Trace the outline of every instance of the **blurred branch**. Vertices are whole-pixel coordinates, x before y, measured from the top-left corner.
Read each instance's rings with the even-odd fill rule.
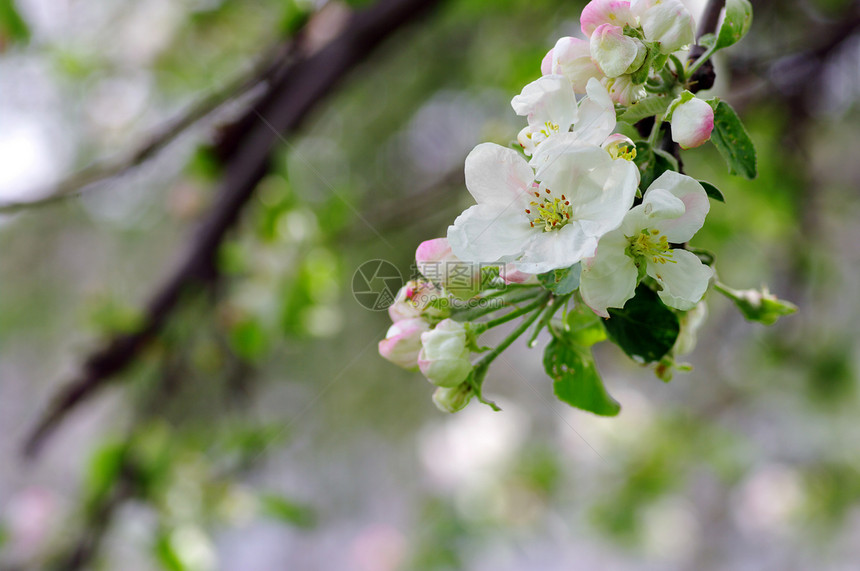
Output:
[[[179,264],[152,297],[145,310],[141,325],[133,332],[116,335],[87,358],[78,377],[59,391],[25,443],[24,454],[34,456],[47,437],[70,411],[102,389],[110,380],[130,366],[162,328],[182,298],[193,285],[209,288],[218,280],[217,255],[221,244],[238,219],[243,208],[250,200],[258,183],[268,173],[270,156],[282,137],[294,133],[313,110],[326,98],[345,76],[369,56],[382,42],[396,31],[439,4],[442,0],[382,0],[363,12],[353,13],[344,21],[339,33],[323,48],[311,55],[297,58],[274,83],[271,89],[238,120],[222,142],[219,155],[224,162],[224,170],[215,203],[191,240]]]
[[[50,187],[37,192],[37,199],[0,203],[0,213],[13,213],[18,211],[47,205],[66,199],[78,196],[96,183],[122,175],[152,158],[194,125],[231,101],[243,96],[262,84],[270,83],[294,58],[297,40],[290,39],[271,48],[251,69],[197,101],[182,113],[158,128],[136,147],[118,157],[105,158],[88,166]]]

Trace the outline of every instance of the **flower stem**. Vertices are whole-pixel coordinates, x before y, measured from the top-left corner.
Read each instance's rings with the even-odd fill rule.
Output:
[[[715,47],[711,47],[704,52],[685,72],[686,77],[691,78],[695,73],[716,51]]]
[[[522,321],[518,327],[514,330],[497,346],[479,360],[475,366],[475,373],[473,381],[477,390],[476,394],[480,394],[480,387],[491,363],[497,357],[528,329],[532,324],[542,313],[541,311],[533,311],[532,314]],[[549,301],[551,295],[549,291],[538,301],[528,307],[532,310],[544,305]],[[522,315],[525,311],[519,314]]]
[[[546,302],[546,296],[543,296],[533,303],[521,308],[516,309],[506,314],[483,324],[483,329],[486,330],[490,329],[505,323],[523,315],[531,312],[539,307],[543,306]]]
[[[657,146],[658,140],[661,132],[662,120],[662,115],[657,115],[654,119],[654,124],[652,130],[648,139],[648,144],[652,150]]]

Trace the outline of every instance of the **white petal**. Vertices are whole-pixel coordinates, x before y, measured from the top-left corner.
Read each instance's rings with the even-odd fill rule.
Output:
[[[520,94],[512,99],[512,107],[518,115],[527,116],[530,127],[538,130],[545,129],[545,123],[549,122],[558,125],[558,132],[567,132],[577,119],[577,104],[575,95],[567,79],[561,75],[546,75],[525,86]]]
[[[588,81],[587,88],[587,95],[580,103],[578,120],[575,124],[573,132],[578,134],[582,141],[595,145],[602,145],[612,133],[616,125],[616,115],[614,105],[605,86],[593,78]]]
[[[648,262],[646,270],[648,275],[657,280],[663,289],[658,294],[666,305],[681,310],[690,310],[699,302],[707,289],[709,281],[713,274],[713,270],[701,262],[698,257],[688,251],[674,248],[671,252],[671,258],[662,264],[658,263]]]
[[[507,208],[480,204],[471,207],[462,213],[448,229],[447,236],[453,252],[458,258],[465,261],[489,263],[510,261],[522,252],[524,247],[537,231],[530,227],[529,221],[524,211],[510,203]]]
[[[598,176],[603,176],[601,192],[588,197],[575,207],[573,217],[586,225],[586,230],[596,236],[600,236],[619,227],[633,203],[639,182],[640,172],[633,162],[625,160],[615,160],[611,159],[604,167],[593,170],[589,179],[593,180]],[[600,178],[596,182],[601,183]]]
[[[691,177],[671,171],[667,171],[653,182],[644,195],[644,199],[647,199],[649,194],[658,189],[665,190],[681,200],[684,204],[685,209],[683,214],[676,218],[663,220],[652,226],[665,234],[671,243],[682,243],[688,240],[703,226],[706,215],[709,211],[710,205],[706,192],[700,183]]]
[[[535,274],[543,273],[555,269],[567,268],[584,259],[593,255],[597,246],[597,238],[585,233],[579,223],[571,222],[560,229],[536,234],[535,238],[527,245],[522,256],[514,264],[515,268],[521,272]]]
[[[493,204],[505,207],[514,203],[515,211],[527,207],[529,189],[534,179],[534,173],[527,163],[515,150],[490,143],[482,143],[474,148],[466,158],[465,167],[465,181],[468,190],[479,204]]]
[[[638,271],[632,259],[624,253],[628,243],[622,232],[612,232],[601,238],[595,257],[585,262],[581,276],[580,291],[584,302],[601,317],[609,317],[607,307],[621,308],[634,294],[637,283]]]

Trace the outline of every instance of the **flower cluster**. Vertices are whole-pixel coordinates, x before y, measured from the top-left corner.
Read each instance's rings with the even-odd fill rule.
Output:
[[[552,335],[543,362],[560,400],[597,414],[616,415],[620,407],[604,389],[591,355],[591,346],[605,339],[615,343],[636,361],[655,364],[656,374],[667,381],[673,368],[687,370],[673,359],[691,349],[706,311],[702,300],[714,280],[713,255],[687,245],[704,223],[712,200],[725,200],[718,189],[680,172],[678,152],[701,145],[712,138],[733,172],[755,175],[755,153],[739,119],[724,101],[697,99],[696,71],[717,50],[735,43],[749,26],[748,0],[730,0],[721,30],[702,40],[704,54],[694,61],[679,52],[694,42],[694,20],[680,0],[592,0],[580,15],[583,38],[562,37],[542,61],[542,76],[525,86],[511,102],[516,114],[525,118],[516,149],[486,142],[475,147],[465,160],[465,184],[475,203],[454,220],[445,237],[427,241],[418,246],[415,262],[422,277],[403,286],[389,312],[394,323],[379,346],[381,356],[407,369],[418,369],[437,388],[433,400],[440,409],[454,413],[474,398],[496,407],[481,396],[481,386],[490,363],[518,337],[532,327],[530,347],[544,328]],[[521,317],[520,325],[495,348],[480,348],[477,338],[486,330]],[[744,311],[748,317],[769,323],[794,309],[768,296],[769,310]],[[462,307],[457,300],[479,300],[492,303]],[[737,292],[717,283],[718,293]]]

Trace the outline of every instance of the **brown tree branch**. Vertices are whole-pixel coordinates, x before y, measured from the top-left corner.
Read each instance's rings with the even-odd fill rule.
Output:
[[[216,260],[219,247],[253,194],[257,184],[268,172],[270,155],[282,136],[294,133],[311,112],[341,81],[344,77],[364,60],[390,35],[439,4],[442,0],[382,0],[365,11],[351,15],[339,34],[324,48],[309,56],[298,58],[275,83],[267,95],[253,106],[236,124],[239,128],[230,132],[230,137],[241,144],[225,145],[226,163],[214,205],[194,236],[180,262],[147,304],[143,322],[135,331],[115,336],[86,360],[78,377],[59,391],[25,443],[24,454],[34,456],[47,437],[68,413],[100,390],[114,377],[125,370],[160,331],[186,292],[194,285],[210,286],[218,276]]]

